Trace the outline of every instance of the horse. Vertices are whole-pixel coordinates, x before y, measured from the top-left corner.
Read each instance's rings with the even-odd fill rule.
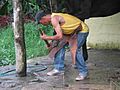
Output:
[[[120,0],[52,0],[50,1],[55,3],[53,4],[51,3],[52,8],[53,6],[53,11],[59,12],[63,12],[71,14],[77,17],[83,21],[86,19],[94,17],[104,17],[112,15],[117,13],[120,12]],[[88,58],[88,54],[86,46],[86,42],[85,42],[82,47],[83,55],[85,62]],[[44,0],[36,0],[38,5],[40,6],[42,5],[41,2],[42,1]],[[50,8],[51,8],[50,5],[50,4],[48,3],[46,4],[49,4],[49,5],[46,5]],[[54,8],[55,6],[55,10]]]
[[[66,11],[65,12],[69,13],[75,16],[84,21],[86,19],[94,17],[104,17],[112,15],[117,13],[120,12],[120,0],[66,0],[63,6],[64,6]],[[86,42],[85,42],[82,47],[84,60],[86,61],[88,58],[88,54],[86,46]],[[61,2],[58,0],[59,4]]]

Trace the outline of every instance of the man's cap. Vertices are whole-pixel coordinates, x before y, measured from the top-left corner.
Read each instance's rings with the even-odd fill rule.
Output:
[[[44,16],[47,14],[43,11],[40,11],[36,13],[35,18],[36,23],[39,24],[39,20]]]

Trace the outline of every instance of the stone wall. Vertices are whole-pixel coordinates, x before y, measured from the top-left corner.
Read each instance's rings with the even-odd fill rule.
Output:
[[[111,49],[120,49],[120,13],[118,13],[116,14],[111,16],[105,17],[89,18],[91,19],[86,20],[87,25],[89,26],[90,32],[89,36],[88,37],[88,46],[93,47],[91,48],[96,48]]]

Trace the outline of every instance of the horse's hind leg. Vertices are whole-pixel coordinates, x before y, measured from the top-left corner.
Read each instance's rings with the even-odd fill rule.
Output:
[[[87,48],[86,41],[85,41],[82,47],[83,57],[85,61],[88,60],[88,55]]]

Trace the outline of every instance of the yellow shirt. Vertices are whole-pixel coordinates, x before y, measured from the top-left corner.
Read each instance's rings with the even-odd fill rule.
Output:
[[[52,13],[51,17],[52,15],[52,17],[56,15],[63,17],[65,21],[65,24],[62,25],[61,28],[64,34],[69,34],[73,33],[76,28],[81,24],[82,26],[82,30],[79,32],[88,32],[88,26],[83,22],[79,19],[74,16],[68,14],[60,13]]]

